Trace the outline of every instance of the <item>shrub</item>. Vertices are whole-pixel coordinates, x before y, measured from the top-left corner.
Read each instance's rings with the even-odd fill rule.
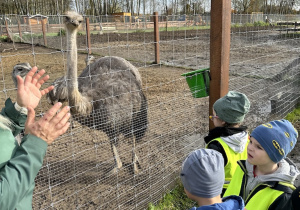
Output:
[[[5,35],[1,35],[0,37],[0,41],[3,42],[7,42],[8,37]]]
[[[263,21],[256,21],[258,22],[254,22],[254,26],[268,26],[268,23],[266,23]]]
[[[236,24],[232,24],[231,27],[233,28],[237,28],[241,26],[239,23],[234,23]]]
[[[252,27],[254,25],[251,23],[244,23],[243,26],[246,27]]]
[[[60,30],[57,35],[58,36],[65,36],[66,34],[66,33],[65,29],[60,29]]]

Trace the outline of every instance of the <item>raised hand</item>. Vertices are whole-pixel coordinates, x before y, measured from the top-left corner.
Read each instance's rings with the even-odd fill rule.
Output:
[[[33,67],[28,73],[25,79],[25,81],[19,76],[15,77],[17,78],[18,85],[17,96],[17,103],[22,107],[31,107],[35,109],[39,103],[41,97],[50,91],[53,90],[54,86],[51,86],[42,90],[40,90],[41,86],[49,79],[49,76],[47,75],[43,77],[41,77],[45,74],[45,70],[42,70],[37,73],[36,74],[37,68],[38,67]]]
[[[49,109],[42,118],[41,118],[37,121],[35,121],[35,112],[33,108],[31,107],[27,107],[28,111],[27,122],[26,120],[25,127],[25,134],[29,134],[34,135],[44,140],[47,144],[51,144],[55,139],[66,132],[70,125],[68,121],[70,117],[70,112],[69,114],[70,106],[64,106],[59,113],[58,111],[62,105],[61,103],[57,103]]]

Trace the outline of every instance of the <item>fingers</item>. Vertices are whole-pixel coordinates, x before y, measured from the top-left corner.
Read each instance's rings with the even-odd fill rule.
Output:
[[[44,89],[40,91],[42,95],[44,95],[48,93],[55,88],[54,87],[52,84],[52,86],[48,86],[50,87]]]
[[[27,82],[31,82],[32,80],[32,78],[38,69],[35,65],[28,73],[26,76],[25,80],[25,84]]]
[[[61,128],[66,124],[70,117],[70,113],[68,113],[70,109],[70,107],[69,106],[65,106],[51,121],[52,124],[53,122],[56,126],[58,130],[59,129]]]
[[[32,76],[32,77],[31,81],[28,81],[35,85],[38,85],[38,82],[42,75],[45,74],[45,70],[43,69],[41,70]],[[26,78],[25,81],[26,83]]]
[[[44,76],[42,79],[41,79],[36,82],[35,84],[39,89],[42,85],[43,84],[50,78],[49,75]],[[35,80],[34,81],[35,83]]]
[[[42,121],[46,123],[51,121],[54,116],[55,116],[57,112],[60,108],[62,105],[62,103],[58,102],[60,103],[57,103],[49,109],[46,113],[41,119]]]
[[[68,121],[58,132],[58,134],[59,136],[65,133],[68,129],[70,125],[70,124]]]
[[[36,73],[37,69],[37,67],[33,67],[32,70],[30,70],[25,79],[25,83],[32,83],[34,85],[38,88],[39,88],[50,78],[49,75],[47,75],[43,77],[41,77],[45,74],[45,70],[43,69]]]
[[[22,76],[17,75],[16,77],[18,86],[18,90],[24,89],[24,80],[20,77]]]

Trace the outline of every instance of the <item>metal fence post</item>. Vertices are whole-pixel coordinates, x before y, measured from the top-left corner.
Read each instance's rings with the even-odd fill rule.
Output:
[[[153,19],[154,23],[154,34],[155,50],[155,63],[158,64],[160,63],[159,46],[159,31],[158,16],[158,12],[154,12],[153,15],[154,15]]]

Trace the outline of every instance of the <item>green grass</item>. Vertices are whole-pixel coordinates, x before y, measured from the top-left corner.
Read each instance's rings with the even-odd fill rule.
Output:
[[[148,207],[148,210],[172,210],[176,209],[180,210],[189,209],[194,206],[196,205],[195,202],[188,198],[185,193],[184,190],[183,186],[180,180],[178,178],[175,188],[170,192],[164,195],[164,196],[160,202],[156,205],[150,203]]]
[[[296,109],[294,109],[291,113],[287,114],[288,115],[284,118],[288,120],[293,124],[296,123],[299,123],[300,125],[300,104],[299,104]]]

